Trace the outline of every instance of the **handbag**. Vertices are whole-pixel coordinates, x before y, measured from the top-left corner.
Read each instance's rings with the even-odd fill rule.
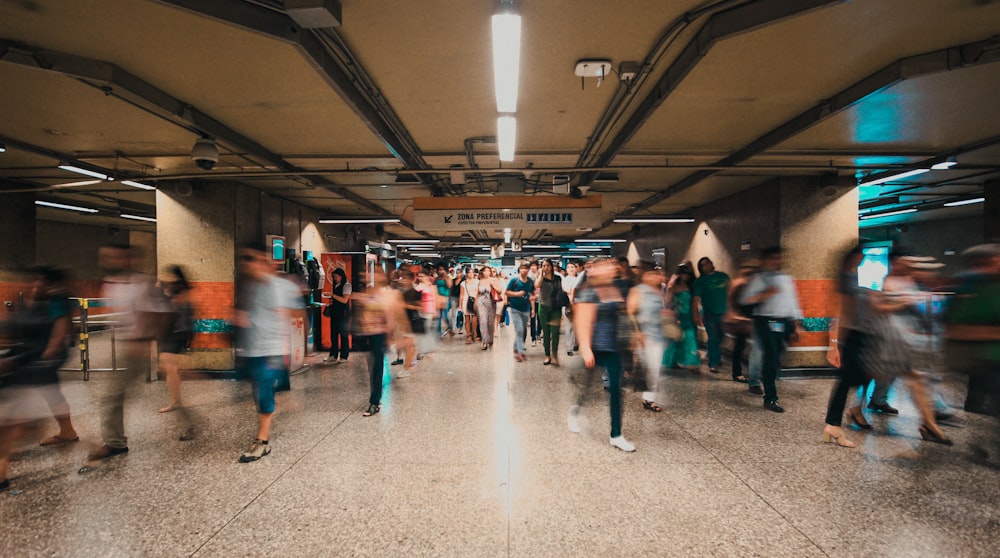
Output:
[[[664,338],[671,341],[679,341],[683,336],[683,331],[678,321],[672,316],[667,315],[663,319],[661,325]]]
[[[495,302],[501,302],[503,299],[502,294],[491,285],[490,290],[491,300]]]
[[[464,326],[464,314],[462,310],[459,310],[456,315],[456,327],[460,329]]]

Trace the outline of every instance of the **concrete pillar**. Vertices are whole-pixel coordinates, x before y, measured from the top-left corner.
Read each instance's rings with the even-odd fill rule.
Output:
[[[235,295],[235,254],[237,243],[233,238],[238,225],[256,230],[260,212],[239,211],[236,196],[239,186],[232,183],[213,182],[204,184],[166,185],[157,192],[157,257],[160,274],[170,264],[178,264],[182,266],[194,288],[192,298],[196,307],[195,337],[193,342],[191,359],[186,368],[206,370],[232,370],[234,365],[234,353],[230,331]]]
[[[836,286],[839,259],[846,249],[858,242],[858,191],[850,177],[844,177],[834,185],[821,185],[819,177],[789,177],[779,179],[778,202],[780,241],[785,250],[783,261],[785,270],[795,278],[801,306],[805,317],[799,340],[789,351],[784,364],[789,367],[824,366],[831,322],[839,314],[839,299]]]
[[[1000,180],[992,180],[984,183],[984,239],[988,242],[1000,242]]]

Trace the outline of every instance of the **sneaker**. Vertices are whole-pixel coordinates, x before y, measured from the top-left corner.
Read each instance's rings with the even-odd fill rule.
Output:
[[[719,369],[716,367],[710,367],[709,369],[710,373],[714,374],[718,374],[719,373]]]
[[[100,448],[88,454],[88,461],[96,461],[105,459],[117,455],[128,452],[129,447],[117,448],[105,445]]]
[[[610,444],[615,447],[623,451],[628,452],[633,452],[636,450],[635,445],[630,442],[620,435],[620,436],[610,438]]]
[[[258,460],[264,456],[268,455],[271,451],[269,445],[266,441],[254,440],[247,451],[241,455],[238,462],[245,463],[252,462]]]
[[[527,359],[526,358],[523,354],[516,352],[514,354],[514,359],[519,362],[523,362]]]
[[[399,359],[394,360],[389,364],[394,365],[400,365],[404,363],[404,359],[399,358]]]
[[[328,363],[328,364],[332,363],[334,364],[338,362],[339,362],[339,358],[331,356],[328,356],[323,359],[323,363]]]
[[[569,413],[567,417],[567,425],[570,432],[574,433],[578,433],[581,431],[578,419],[578,415],[580,407],[576,405],[571,406]]]
[[[574,356],[574,352],[572,351],[567,351],[567,356]]]
[[[784,409],[775,401],[765,402],[763,406],[768,410],[777,413],[783,413]]]
[[[532,347],[538,346],[537,345],[537,340],[535,339],[533,339],[531,343]]]
[[[895,408],[886,403],[878,404],[873,403],[869,403],[868,408],[879,413],[890,415],[898,415],[899,413],[898,409]]]
[[[408,370],[404,370],[398,373],[397,374],[397,378],[405,378],[411,376],[411,372]]]
[[[761,386],[757,385],[751,385],[748,389],[751,394],[759,395],[763,395],[763,390]]]

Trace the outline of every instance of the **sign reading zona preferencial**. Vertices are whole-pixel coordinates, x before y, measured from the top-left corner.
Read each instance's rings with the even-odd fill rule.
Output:
[[[463,230],[487,228],[538,229],[596,227],[600,225],[602,214],[600,196],[583,198],[504,196],[488,197],[452,198],[418,198],[414,200],[414,227],[419,230],[431,231],[440,230]]]

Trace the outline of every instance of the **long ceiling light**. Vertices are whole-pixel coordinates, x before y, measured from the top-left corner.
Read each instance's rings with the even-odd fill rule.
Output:
[[[499,12],[492,16],[492,31],[494,66],[495,89],[498,113],[513,113],[517,111],[521,25],[521,16],[514,11],[513,0],[502,0]]]
[[[986,200],[983,196],[982,197],[970,199],[955,201],[943,204],[946,207],[954,207],[982,203]]]
[[[59,209],[79,212],[88,213],[98,213],[97,209],[83,207],[46,201],[36,200],[35,203],[36,205]]]
[[[574,243],[621,243],[628,242],[624,239],[598,239],[594,238],[592,239],[575,239]]]
[[[400,223],[400,218],[356,218],[346,217],[344,218],[323,218],[319,219],[319,223],[324,224],[367,224],[390,223]]]
[[[613,222],[616,223],[691,223],[695,221],[695,218],[685,217],[622,217],[614,218]]]
[[[603,248],[595,247],[573,247],[568,249],[571,251],[578,252],[598,252],[603,251]]]
[[[879,218],[893,216],[911,213],[919,211],[915,208],[907,209],[889,212],[877,214],[871,214],[859,217],[863,220]]]
[[[441,241],[438,239],[389,239],[388,242],[391,243],[419,244],[425,243],[432,244],[438,243]]]
[[[59,165],[58,167],[59,169],[84,175],[89,176],[103,180],[114,180],[107,175],[99,172],[98,172],[70,165]]]
[[[130,214],[121,213],[119,217],[126,219],[142,221],[155,223],[158,221],[154,218]]]
[[[860,186],[873,186],[914,176],[928,172],[931,169],[921,168],[919,169],[914,169],[894,174],[879,179],[864,181],[858,184]]]
[[[512,116],[506,115],[498,117],[497,126],[498,148],[500,161],[509,162],[514,161],[516,137],[516,118]]]
[[[155,190],[157,187],[138,182],[129,180],[122,180],[121,184],[141,189],[148,190]]]

